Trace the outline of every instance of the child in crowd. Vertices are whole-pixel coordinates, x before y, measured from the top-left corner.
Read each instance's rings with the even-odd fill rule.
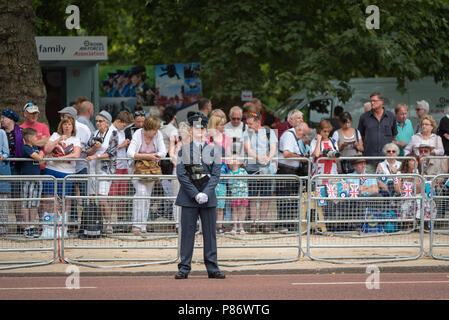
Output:
[[[231,234],[235,234],[238,232],[237,227],[239,221],[240,234],[246,234],[242,222],[245,217],[245,210],[248,205],[248,184],[246,180],[242,179],[230,179],[228,183],[230,190],[231,197],[236,197],[240,199],[232,199],[230,203],[232,210],[232,220],[237,221],[234,225]],[[229,174],[236,175],[248,175],[247,171],[243,167],[243,162],[240,160],[238,160],[238,154],[234,152],[232,158],[229,163]]]
[[[217,185],[215,189],[216,196],[219,197],[225,197],[227,193],[227,188],[226,184],[227,182],[225,180],[221,179]],[[220,221],[224,219],[224,210],[226,202],[226,200],[224,199],[217,199],[217,220]],[[225,162],[223,161],[222,160],[220,171],[220,175],[229,174],[229,170]],[[216,232],[220,234],[225,232],[222,224],[219,224]]]
[[[30,158],[35,161],[26,161],[22,163],[22,175],[40,175],[40,166],[44,156],[43,151],[39,151],[39,149],[36,145],[37,139],[37,131],[32,128],[25,128],[22,132],[24,143],[22,150],[22,158]],[[25,229],[24,235],[27,237],[39,237],[38,232],[32,224],[34,223],[40,202],[39,200],[25,200],[22,204],[22,209],[23,221],[28,223]],[[23,198],[40,198],[42,190],[42,181],[34,181],[30,179],[24,182],[22,190],[23,194],[22,195]]]

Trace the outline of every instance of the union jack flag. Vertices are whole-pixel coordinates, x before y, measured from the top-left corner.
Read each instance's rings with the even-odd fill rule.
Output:
[[[336,198],[337,194],[337,189],[335,185],[331,184],[326,184],[327,193],[328,197],[332,198]]]
[[[399,178],[395,177],[393,179],[394,184],[398,184],[399,182]]]
[[[350,184],[349,187],[349,196],[352,198],[358,198],[359,196],[359,185],[357,184]]]
[[[404,182],[403,185],[403,195],[406,197],[412,197],[413,195],[413,184],[410,182]]]
[[[360,183],[362,186],[365,182],[367,180],[363,177],[361,177],[360,179]]]
[[[318,195],[316,196],[321,197],[326,197],[326,191],[325,193],[326,188],[324,186],[320,186],[317,191]],[[324,199],[319,199],[318,201],[318,205],[321,206],[325,206],[327,203],[328,202]]]

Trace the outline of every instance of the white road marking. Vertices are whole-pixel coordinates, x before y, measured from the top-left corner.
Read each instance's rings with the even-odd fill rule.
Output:
[[[98,287],[82,287],[75,289],[70,289],[66,287],[29,287],[27,288],[0,288],[0,290],[59,290],[63,289],[70,290],[89,289],[95,289]]]
[[[380,281],[379,284],[421,284],[428,283],[426,284],[433,283],[449,283],[449,281],[438,281],[434,280],[436,281]],[[311,283],[292,283],[292,285],[344,285],[367,284],[365,283],[367,282],[364,281],[360,282],[330,282],[324,283],[326,282],[320,283],[321,282]]]

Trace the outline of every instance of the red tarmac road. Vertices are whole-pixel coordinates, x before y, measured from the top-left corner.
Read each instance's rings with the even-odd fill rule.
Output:
[[[113,300],[117,299],[124,300],[156,299],[165,300],[300,300],[331,300],[336,299],[365,300],[378,299],[387,300],[391,299],[400,300],[432,300],[449,299],[449,273],[414,273],[394,274],[380,273],[378,285],[370,274],[318,274],[284,275],[230,275],[224,280],[209,279],[205,276],[191,276],[185,280],[176,280],[171,276],[108,276],[104,277],[96,276],[80,276],[79,283],[79,289],[66,289],[66,277],[0,277],[0,300],[32,300],[36,299],[53,300]],[[367,289],[367,278],[369,286],[374,289]]]

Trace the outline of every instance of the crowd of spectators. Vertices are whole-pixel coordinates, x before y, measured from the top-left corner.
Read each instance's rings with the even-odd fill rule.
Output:
[[[350,113],[341,106],[335,108],[332,119],[322,119],[315,130],[306,123],[300,110],[291,110],[284,122],[277,121],[262,105],[260,99],[255,98],[242,106],[231,107],[227,116],[219,106],[214,108],[210,99],[202,98],[198,103],[199,111],[209,118],[207,143],[222,146],[223,154],[221,173],[227,175],[265,175],[283,174],[313,177],[318,174],[377,174],[382,175],[408,173],[431,175],[448,172],[446,159],[422,159],[426,156],[449,155],[449,110],[438,125],[429,113],[429,104],[425,101],[418,101],[416,109],[420,121],[414,130],[408,115],[408,106],[400,102],[392,112],[384,107],[382,93],[376,92],[371,95],[356,128]],[[151,108],[150,115],[138,109],[132,113],[126,110],[121,111],[113,118],[108,111],[103,110],[94,115],[94,105],[84,97],[80,97],[77,101],[59,111],[60,119],[57,132],[50,134],[47,124],[38,122],[39,106],[28,102],[23,109],[24,122],[19,127],[20,117],[14,110],[2,109],[0,137],[0,174],[5,175],[49,175],[61,179],[69,175],[83,174],[100,175],[135,174],[137,161],[145,160],[158,161],[164,175],[175,174],[178,153],[182,145],[192,141],[188,123],[176,121],[177,109],[173,107]],[[273,227],[266,222],[271,201],[263,199],[273,195],[286,196],[298,194],[299,182],[268,179],[247,179],[221,179],[216,189],[217,197],[232,197],[230,201],[219,199],[217,209],[218,220],[234,220],[231,233],[271,232]],[[158,180],[132,180],[132,185],[125,180],[93,179],[88,184],[66,181],[64,193],[58,181],[56,188],[58,196],[69,195],[100,195],[99,206],[103,215],[105,234],[114,232],[111,214],[113,205],[119,207],[117,221],[126,221],[124,202],[108,201],[107,196],[127,195],[133,190],[136,198],[132,203],[132,232],[137,235],[150,230],[146,223],[151,203],[149,199]],[[18,226],[17,231],[29,237],[36,236],[37,232],[33,225],[35,219],[52,210],[49,201],[14,202],[15,221],[28,223]],[[30,183],[12,181],[8,184],[0,184],[0,197],[43,198],[53,196],[54,185],[49,181]],[[360,196],[378,194],[387,197],[402,193],[400,180],[390,177],[383,179],[358,179],[346,179],[347,183],[358,184]],[[286,220],[297,212],[297,201],[277,200],[278,220]],[[160,183],[166,196],[175,196],[179,190],[178,180],[161,179]],[[71,222],[79,219],[74,202],[66,201],[65,207]],[[178,222],[179,208],[167,201],[163,211],[173,212],[174,219]],[[0,209],[0,223],[8,217],[2,202]],[[7,158],[31,158],[31,162],[6,161]],[[242,223],[246,219],[252,221],[261,220],[259,224],[254,223],[245,229]],[[327,179],[314,180],[316,185],[326,185]],[[218,233],[225,232],[225,224],[218,223]],[[295,230],[291,223],[277,226]],[[339,160],[338,157],[358,157],[354,160]],[[414,159],[397,160],[398,156],[408,156]],[[422,187],[415,184],[416,193]],[[379,159],[365,159],[365,157],[379,157]],[[260,197],[255,200],[247,197]]]

